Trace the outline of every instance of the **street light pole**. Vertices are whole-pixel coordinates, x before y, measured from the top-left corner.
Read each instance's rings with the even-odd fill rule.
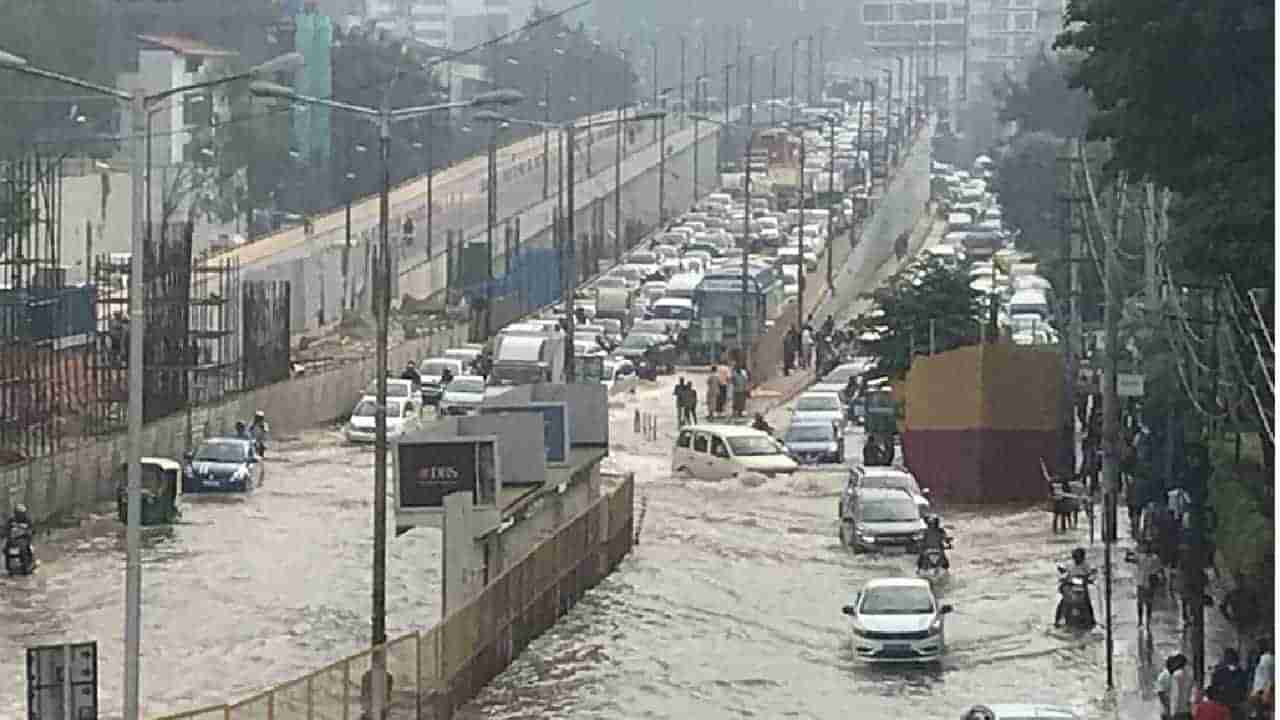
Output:
[[[680,100],[680,126],[682,130],[685,125],[685,115],[688,113],[689,109],[686,103],[686,91],[685,87],[686,71],[686,60],[687,38],[683,33],[680,37],[680,78],[679,82]]]
[[[778,48],[775,46],[772,51],[771,87],[770,100],[770,128],[774,127],[776,123],[777,76]]]
[[[751,231],[752,210],[751,205],[751,157],[754,136],[753,115],[754,55],[747,57],[747,133],[744,182],[744,225],[741,270],[742,293],[741,300],[741,319],[739,335],[740,361],[743,367],[749,368],[749,360],[750,344],[747,338],[747,329],[750,317],[755,314],[749,311],[750,292],[749,287],[749,254],[753,246]]]
[[[549,195],[549,186],[550,166],[549,162],[550,148],[550,131],[544,129],[543,134],[543,189],[542,196],[545,201]],[[544,122],[551,123],[551,71],[549,67],[546,72],[544,86]]]
[[[794,38],[792,44],[791,50],[790,77],[789,118],[791,123],[795,123],[796,109],[796,91],[797,93],[796,78],[797,60],[799,44],[799,38]]]
[[[387,396],[388,326],[391,286],[391,259],[389,235],[390,175],[390,128],[393,121],[421,117],[435,111],[484,105],[509,105],[521,102],[524,98],[520,93],[508,90],[494,90],[467,101],[392,110],[386,103],[378,109],[299,94],[290,88],[267,82],[256,82],[251,85],[253,95],[282,99],[357,113],[377,123],[383,176],[379,203],[380,247],[374,282],[377,320],[375,437],[373,565],[371,616],[372,659],[370,677],[372,717],[380,717],[387,698],[385,644],[385,614],[387,438],[386,414]]]
[[[813,67],[814,63],[813,44],[813,34],[809,34],[807,38],[806,48],[807,56],[806,91],[806,104],[811,107],[814,101],[813,96]]]
[[[838,206],[834,199],[834,167],[835,161],[834,156],[836,151],[835,140],[835,130],[836,124],[834,118],[828,117],[829,131],[829,138],[828,200],[831,204],[827,225],[827,283],[829,291],[834,293],[833,274],[834,236],[834,220]]]
[[[496,171],[496,139],[498,130],[496,125],[492,127],[486,153],[487,161],[487,185],[486,252],[487,259],[486,266],[485,305],[483,328],[484,337],[488,338],[492,333],[491,321],[492,313],[492,286],[494,278],[494,231],[497,220],[496,189],[497,184]]]
[[[568,208],[564,219],[567,234],[566,255],[571,272],[565,300],[566,320],[565,374],[567,382],[576,382],[575,321],[576,287],[578,279],[576,258],[575,213],[575,148],[574,127],[571,122],[562,130],[567,148],[566,204]]]
[[[797,305],[798,303],[797,324],[804,323],[804,298],[806,287],[804,252],[805,247],[804,243],[805,176],[806,152],[806,144],[804,130],[800,130],[800,161],[799,184],[799,214],[797,232],[797,268],[798,288]]]
[[[128,304],[129,324],[127,422],[128,456],[127,460],[125,661],[124,666],[124,719],[139,719],[141,607],[141,561],[140,557],[141,485],[145,314],[143,307],[146,239],[144,192],[149,196],[146,173],[149,149],[149,109],[152,104],[183,92],[213,87],[275,71],[295,67],[303,62],[301,54],[289,53],[252,68],[248,72],[172,88],[148,96],[141,91],[128,92],[29,65],[26,59],[0,50],[0,68],[46,79],[109,96],[129,104],[132,141],[130,174],[132,227]]]

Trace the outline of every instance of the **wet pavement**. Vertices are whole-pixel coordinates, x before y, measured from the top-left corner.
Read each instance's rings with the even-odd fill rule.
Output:
[[[142,697],[148,717],[246,697],[276,682],[293,679],[361,649],[368,636],[372,545],[372,449],[343,445],[339,432],[324,428],[275,443],[268,456],[264,484],[246,496],[188,496],[182,520],[170,528],[143,529]],[[86,518],[80,527],[37,537],[41,564],[34,576],[0,579],[0,718],[26,717],[25,647],[92,640],[98,641],[101,717],[119,717],[121,703],[124,608],[124,531],[113,515],[99,514]],[[393,636],[434,624],[439,610],[439,533],[416,532],[392,540],[388,550],[388,635]]]
[[[628,559],[494,681],[462,715],[468,718],[689,718],[780,717],[953,718],[975,702],[1042,702],[1072,706],[1089,718],[1156,717],[1148,689],[1156,671],[1140,665],[1133,584],[1121,548],[1116,551],[1114,611],[1116,634],[1115,693],[1107,693],[1104,629],[1080,634],[1052,628],[1058,564],[1077,546],[1087,546],[1092,562],[1101,567],[1102,544],[1090,545],[1086,522],[1077,531],[1053,535],[1048,512],[1035,508],[938,508],[956,538],[951,579],[939,594],[957,609],[947,619],[948,656],[936,667],[872,668],[853,658],[843,606],[867,579],[914,574],[914,557],[855,555],[838,541],[837,503],[844,472],[809,472],[756,485],[735,479],[718,482],[672,479],[670,469],[674,414],[670,407],[671,378],[614,403],[612,464],[636,472],[638,502],[643,508],[639,544]],[[1157,663],[1176,648],[1176,618],[1167,600],[1157,608],[1155,655]],[[627,419],[637,406],[664,418],[658,441],[645,441],[632,433]],[[786,427],[785,407],[768,414],[774,427]],[[849,457],[858,457],[859,435],[851,435]],[[1094,593],[1095,610],[1102,617],[1102,596]]]

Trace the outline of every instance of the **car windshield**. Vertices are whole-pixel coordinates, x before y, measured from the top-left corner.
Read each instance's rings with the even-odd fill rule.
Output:
[[[862,482],[863,486],[869,488],[883,488],[902,489],[917,495],[919,490],[914,479],[908,476],[868,476]]]
[[[537,366],[515,365],[498,365],[493,368],[488,377],[487,384],[491,386],[509,386],[541,383],[543,375],[541,368]]]
[[[441,376],[446,368],[453,370],[452,365],[441,362],[428,362],[423,364],[420,374],[423,376],[437,377]]]
[[[214,441],[202,445],[193,456],[196,461],[226,463],[242,463],[248,458],[248,443],[232,441]]]
[[[448,392],[455,393],[484,393],[484,383],[476,379],[456,379],[447,386]]]
[[[922,587],[882,587],[864,590],[859,612],[864,615],[914,615],[931,614],[936,610],[931,592]]]
[[[890,500],[879,500],[864,502],[861,506],[861,518],[863,522],[897,522],[919,520],[920,512],[911,499],[905,496],[900,499]]]
[[[374,400],[362,400],[357,406],[351,416],[364,418],[375,417],[377,405]],[[402,403],[388,403],[387,410],[387,417],[392,418],[397,418],[401,416]]]
[[[822,424],[808,424],[804,425],[793,425],[787,431],[784,438],[784,442],[828,442],[834,439],[834,431],[830,426]]]
[[[627,348],[633,348],[644,349],[656,343],[658,339],[656,336],[644,334],[631,334],[622,342],[622,347]]]
[[[387,382],[387,397],[409,397],[409,386],[405,383],[401,383]],[[365,392],[368,395],[376,395],[377,391],[377,384],[372,382]]]
[[[838,398],[834,396],[807,396],[798,399],[795,407],[797,411],[839,411],[840,407],[840,402]]]
[[[693,310],[689,307],[671,304],[669,305],[657,305],[652,308],[652,313],[655,318],[677,320],[693,320]]]
[[[730,437],[727,441],[734,455],[739,457],[746,456],[774,455],[779,453],[777,446],[771,438],[763,437]]]

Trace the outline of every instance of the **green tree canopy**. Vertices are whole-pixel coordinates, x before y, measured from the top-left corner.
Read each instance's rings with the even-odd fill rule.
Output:
[[[32,65],[107,84],[113,84],[110,69],[99,63],[95,30],[101,21],[97,3],[80,0],[0,0],[0,50],[26,58]],[[0,85],[11,99],[4,100],[4,118],[0,125],[0,157],[31,149],[31,142],[48,141],[64,146],[67,141],[87,140],[96,133],[104,133],[112,128],[117,108],[113,99],[44,101],[39,99],[86,94],[82,90],[7,70],[0,70]]]
[[[1001,106],[998,119],[1005,122],[1018,122],[1019,132],[1046,132],[1060,137],[1081,136],[1086,130],[1089,108],[1089,100],[1086,91],[1068,86],[1069,67],[1059,55],[1051,55],[1043,48],[1029,61],[1024,79],[1018,81],[1006,76],[994,89]]]
[[[877,333],[878,339],[863,343],[864,352],[878,359],[874,373],[897,379],[904,378],[912,362],[912,352],[928,353],[931,321],[936,351],[940,352],[977,343],[983,318],[981,296],[971,288],[967,263],[952,264],[927,253],[923,258],[898,271],[881,287],[865,295],[872,300],[872,309],[851,323],[859,335],[869,332]]]
[[[1022,231],[1018,248],[1032,252],[1041,257],[1058,254],[1063,230],[1060,218],[1058,176],[1058,159],[1063,143],[1061,138],[1046,132],[1025,132],[1016,136],[1004,150],[994,187],[1000,198],[1006,224]]]
[[[1274,223],[1273,157],[1274,129],[1274,6],[1262,0],[1175,0],[1171,2],[1133,2],[1129,0],[1070,0],[1066,16],[1067,28],[1058,38],[1056,46],[1080,51],[1085,55],[1070,74],[1070,85],[1087,89],[1096,110],[1089,123],[1090,137],[1115,140],[1111,169],[1127,171],[1133,180],[1149,179],[1180,194],[1176,218],[1185,231],[1173,253],[1187,268],[1208,275],[1232,273],[1242,285],[1271,284]]]

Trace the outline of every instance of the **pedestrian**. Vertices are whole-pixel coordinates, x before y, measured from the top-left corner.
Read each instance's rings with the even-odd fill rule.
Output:
[[[1124,494],[1130,526],[1131,539],[1140,543],[1141,504],[1138,489],[1139,478],[1135,475],[1130,475],[1127,479],[1124,486]]]
[[[1144,543],[1140,546],[1137,564],[1137,581],[1138,625],[1141,626],[1145,623],[1150,628],[1150,620],[1155,590],[1154,582],[1158,575],[1161,566],[1159,556],[1149,544]]]
[[[685,393],[685,418],[687,424],[697,424],[696,410],[698,401],[698,396],[695,385],[691,382],[686,384]]]
[[[673,390],[673,395],[675,402],[675,407],[677,418],[677,427],[683,427],[685,395],[684,389],[685,381],[683,377],[678,379],[677,384]]]
[[[713,417],[715,413],[715,406],[719,398],[720,392],[720,377],[716,365],[712,364],[707,379],[706,384],[707,392],[706,396],[707,410],[707,418]]]
[[[1224,648],[1221,662],[1211,671],[1210,690],[1216,689],[1218,693],[1217,699],[1230,710],[1230,719],[1235,720],[1244,720],[1250,685],[1250,680],[1246,671],[1241,665],[1238,651],[1233,647]]]
[[[1195,704],[1192,716],[1193,720],[1233,720],[1234,714],[1230,707],[1223,699],[1226,691],[1219,687],[1211,684],[1205,693],[1205,698]]]
[[[793,326],[784,336],[783,341],[783,358],[784,376],[789,376],[792,370],[795,366],[797,352],[798,334]]]
[[[806,369],[810,366],[810,356],[812,352],[814,340],[813,331],[810,325],[806,324],[801,334],[800,350],[799,355],[799,367]]]
[[[748,383],[749,379],[747,371],[743,366],[739,365],[735,371],[733,377],[733,409],[735,417],[742,417],[745,411],[748,392]]]
[[[1259,657],[1252,674],[1252,680],[1250,690],[1250,704],[1254,712],[1254,717],[1270,717],[1271,697],[1274,680],[1274,660],[1272,642],[1269,637],[1262,637],[1258,643]]]
[[[1193,679],[1186,671],[1187,659],[1184,654],[1178,653],[1166,659],[1164,670],[1158,676],[1155,684],[1158,697],[1162,706],[1162,720],[1192,720],[1190,701]]]
[[[729,364],[722,364],[718,367],[719,383],[718,395],[716,399],[716,414],[722,416],[725,414],[730,390],[731,380],[731,370]]]

